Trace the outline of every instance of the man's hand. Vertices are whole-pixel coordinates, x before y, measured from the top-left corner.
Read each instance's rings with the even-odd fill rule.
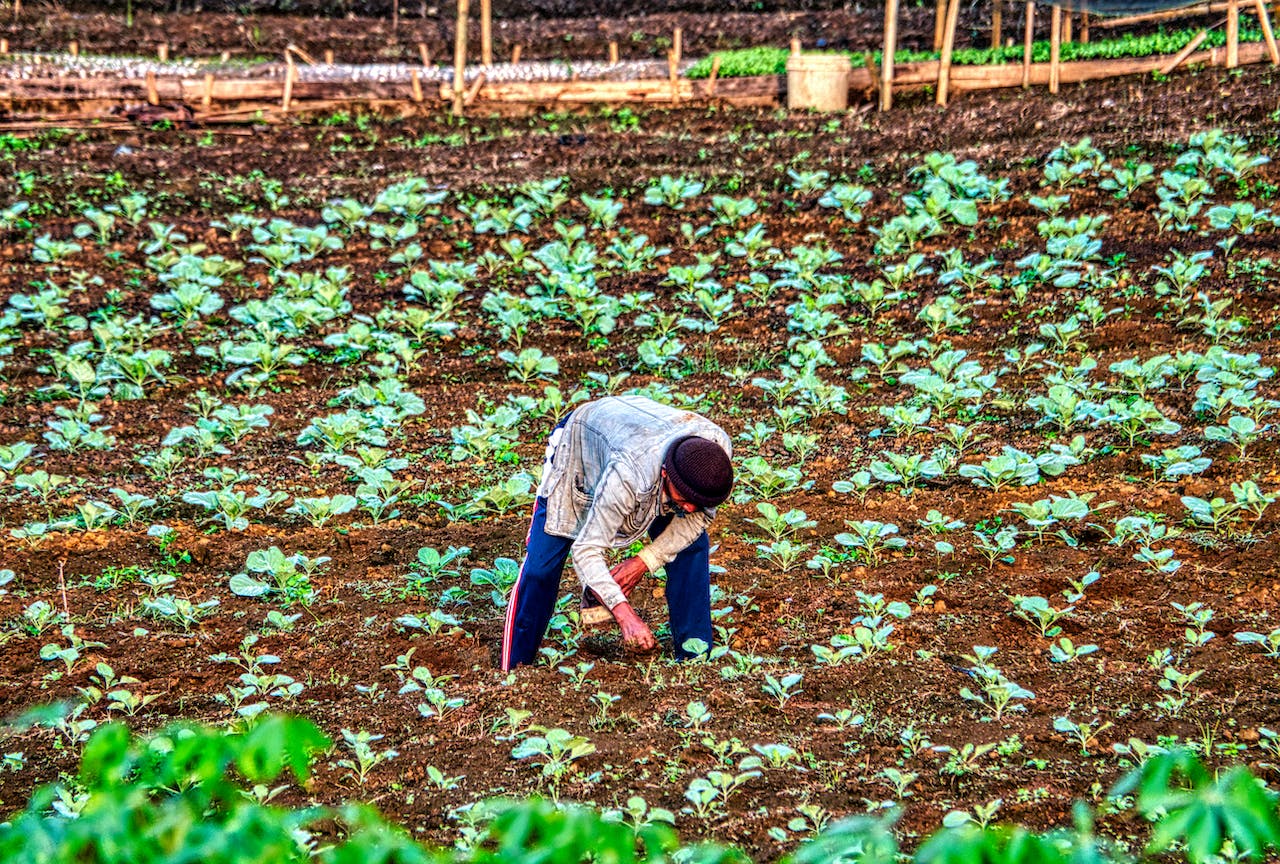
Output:
[[[611,575],[624,594],[629,597],[630,594],[648,572],[648,568],[640,557],[633,557],[622,561],[611,569]]]
[[[630,605],[624,602],[614,607],[611,611],[620,628],[624,645],[631,650],[646,652],[656,649],[657,645],[656,640],[648,626],[641,620]]]

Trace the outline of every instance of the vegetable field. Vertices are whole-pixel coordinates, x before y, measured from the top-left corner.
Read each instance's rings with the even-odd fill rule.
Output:
[[[307,782],[255,787],[256,799],[294,806],[368,800],[422,841],[466,846],[486,820],[485,799],[536,795],[593,805],[633,824],[673,822],[682,836],[738,846],[760,861],[777,859],[843,816],[895,817],[896,840],[911,849],[944,824],[1065,826],[1081,800],[1121,850],[1142,851],[1153,811],[1113,784],[1148,756],[1187,747],[1214,770],[1242,764],[1274,784],[1280,755],[1280,585],[1277,345],[1278,189],[1268,69],[1180,76],[1166,88],[1120,81],[1043,100],[1017,93],[874,118],[702,109],[397,122],[335,114],[270,129],[0,134],[0,713],[59,703],[0,740],[0,804],[12,815],[42,783],[61,783],[49,807],[70,817],[89,800],[74,771],[94,728],[118,720],[143,733],[180,719],[241,728],[274,711],[306,716],[330,738]],[[612,631],[580,629],[571,572],[539,666],[507,675],[495,663],[507,594],[516,574],[544,440],[557,418],[582,400],[634,391],[705,413],[734,436],[737,490],[713,528],[717,639],[705,663],[626,654]],[[641,585],[635,605],[655,625],[665,621],[660,577]]]

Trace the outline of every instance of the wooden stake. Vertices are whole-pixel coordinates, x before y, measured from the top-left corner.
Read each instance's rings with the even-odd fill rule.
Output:
[[[457,7],[457,17],[455,33],[454,64],[454,82],[452,112],[454,116],[462,116],[464,105],[465,70],[467,55],[467,28],[469,8],[469,0],[458,0]]]
[[[397,31],[399,22],[399,0],[392,0],[392,29]]]
[[[991,32],[991,46],[993,50],[1001,48],[1002,42],[1002,24],[1002,0],[994,0],[993,5]]]
[[[285,52],[285,58],[287,67],[283,89],[281,106],[283,111],[287,113],[290,109],[296,68],[291,52]]]
[[[1278,50],[1271,23],[1269,11],[1264,0],[1255,0],[1257,15],[1271,61],[1273,65],[1280,65],[1280,50]]]
[[[78,57],[80,52],[80,48],[78,40],[71,40],[68,45],[68,53],[74,58]]]
[[[1064,9],[1062,28],[1063,26],[1062,43],[1072,43],[1073,33],[1073,23],[1072,10],[1069,8]]]
[[[797,37],[792,37],[790,41],[790,55],[799,55],[802,50],[801,40]]]
[[[522,45],[517,44],[512,48],[511,63],[513,66],[520,62],[522,51]]]
[[[22,9],[22,0],[14,0],[13,9],[13,17],[15,20],[21,15]]]
[[[1090,25],[1090,18],[1088,10],[1081,13],[1080,40],[1082,44],[1088,44],[1090,40],[1090,35],[1089,31]]]
[[[1050,53],[1049,90],[1051,94],[1057,94],[1059,89],[1061,35],[1062,31],[1062,8],[1054,4],[1052,8],[1050,35],[1051,48]]]
[[[617,64],[619,61],[619,52],[618,43],[615,41],[610,41],[608,47],[609,64]]]
[[[167,43],[160,43],[157,47],[157,54],[159,62],[167,62],[169,57],[169,47]]]
[[[935,17],[935,25],[933,41],[933,51],[937,52],[941,51],[944,35],[946,16],[948,4],[947,0],[936,0]]]
[[[669,82],[671,90],[671,101],[676,104],[679,100],[678,73],[678,56],[674,46],[668,53],[668,62]]]
[[[9,53],[9,42],[7,38],[0,37],[0,55],[4,55]]]
[[[682,27],[675,27],[673,31],[672,46],[672,53],[674,57],[674,62],[678,65],[682,59]]]
[[[712,65],[708,79],[707,88],[707,93],[708,97],[713,97],[722,59],[718,54],[713,56]]]
[[[220,60],[221,63],[229,63],[231,55],[229,51],[224,50],[221,55]]]
[[[325,64],[331,66],[335,64],[335,55],[333,49],[325,49],[323,55]]]
[[[893,93],[892,86],[894,74],[894,57],[896,49],[898,6],[898,0],[885,0],[884,25],[884,39],[880,72],[879,98],[879,111],[888,111],[892,108]]]
[[[145,75],[145,84],[148,104],[155,106],[159,104],[159,98],[155,72],[152,70],[148,70]]]
[[[1179,66],[1204,42],[1208,35],[1208,29],[1202,29],[1186,46],[1176,54],[1159,70],[1162,75],[1166,76],[1170,74]]]
[[[428,67],[431,65],[430,60],[430,55],[426,44],[419,41],[418,48],[420,60],[422,67]]]
[[[944,32],[944,38],[939,66],[938,81],[936,96],[936,104],[946,106],[949,93],[950,74],[959,10],[960,0],[950,0],[948,8]]]
[[[1022,74],[1022,86],[1025,90],[1030,85],[1030,70],[1032,55],[1034,20],[1034,0],[1026,0],[1025,9],[1024,44],[1024,50]]]
[[[1236,68],[1239,64],[1239,7],[1238,0],[1229,0],[1227,10],[1226,33],[1226,68]]]
[[[424,101],[424,95],[421,82],[420,71],[416,69],[411,69],[411,97],[413,102],[420,103]]]
[[[206,109],[210,108],[212,101],[214,82],[214,76],[211,72],[204,75],[204,89],[202,97],[202,107]]]
[[[487,67],[492,66],[493,62],[492,37],[492,11],[491,6],[492,0],[481,0],[481,46],[482,64]]]

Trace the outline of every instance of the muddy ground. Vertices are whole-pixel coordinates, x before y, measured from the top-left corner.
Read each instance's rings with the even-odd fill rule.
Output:
[[[1099,456],[1042,487],[991,492],[954,477],[908,496],[876,488],[862,504],[830,487],[887,446],[927,452],[937,438],[890,443],[869,436],[882,422],[871,409],[904,396],[885,381],[852,382],[862,344],[921,334],[915,315],[934,289],[927,279],[917,296],[827,344],[836,365],[822,373],[850,389],[852,410],[813,422],[821,442],[802,467],[813,488],[777,499],[818,521],[798,538],[816,550],[853,518],[898,523],[913,545],[876,567],[847,564],[834,585],[801,568],[785,574],[756,556],[755,502],[726,506],[716,526],[719,595],[734,650],[764,658],[770,675],[803,670],[803,691],[782,707],[761,690],[762,676],[724,680],[718,666],[686,667],[626,655],[608,633],[591,637],[565,665],[595,663],[577,686],[554,667],[525,670],[509,679],[494,667],[502,616],[466,573],[520,553],[526,518],[521,509],[480,521],[447,521],[434,499],[456,502],[513,468],[451,461],[449,428],[506,395],[541,392],[507,380],[478,306],[487,280],[468,292],[455,338],[425,344],[407,379],[428,407],[393,444],[417,486],[397,519],[375,526],[353,513],[316,530],[274,511],[241,532],[212,529],[179,494],[209,464],[231,466],[292,495],[347,488],[341,468],[308,468],[293,440],[339,391],[366,376],[365,364],[329,365],[319,337],[302,338],[309,361],[250,400],[273,405],[270,431],[250,434],[230,456],[193,461],[166,484],[148,477],[135,460],[193,417],[185,406],[199,388],[222,389],[226,376],[190,350],[226,337],[230,305],[270,294],[262,264],[250,264],[208,324],[156,338],[176,355],[177,376],[142,401],[102,400],[101,410],[119,442],[113,453],[47,454],[41,467],[85,480],[59,510],[118,485],[159,497],[155,519],[177,528],[177,539],[164,549],[140,527],[57,534],[33,549],[6,535],[44,509],[8,488],[0,560],[18,576],[0,599],[0,714],[78,694],[100,661],[140,680],[134,691],[159,697],[130,722],[145,730],[179,717],[225,722],[233,713],[222,701],[242,670],[210,656],[238,649],[272,608],[302,616],[289,633],[266,631],[255,649],[282,657],[277,670],[306,685],[297,699],[267,702],[314,718],[330,734],[365,728],[400,753],[360,782],[331,754],[306,790],[290,790],[281,801],[369,799],[426,839],[451,841],[454,809],[480,797],[545,791],[533,766],[512,760],[500,724],[508,707],[592,739],[598,749],[559,792],[610,807],[633,794],[677,812],[681,835],[738,843],[760,858],[773,858],[805,834],[768,835],[811,803],[836,816],[867,811],[892,798],[883,769],[916,772],[899,826],[907,844],[934,829],[946,811],[1003,799],[1000,816],[1042,827],[1064,823],[1076,798],[1099,803],[1124,766],[1110,748],[1129,739],[1206,741],[1215,761],[1246,760],[1273,782],[1280,778],[1256,741],[1280,708],[1276,663],[1234,642],[1232,632],[1271,629],[1280,610],[1276,508],[1239,539],[1193,532],[1175,544],[1182,570],[1154,576],[1090,528],[1079,548],[1033,543],[991,567],[960,537],[955,556],[939,560],[916,522],[932,508],[972,525],[1014,520],[1008,505],[1070,490],[1117,502],[1113,514],[1155,510],[1180,521],[1179,494],[1207,495],[1251,476],[1268,492],[1280,487],[1274,435],[1266,435],[1243,464],[1218,451],[1209,474],[1161,485],[1105,431],[1083,429]],[[1247,136],[1257,151],[1276,156],[1274,73],[1262,67],[1066,87],[1060,96],[1017,92],[959,96],[945,112],[917,97],[886,116],[860,111],[828,117],[763,110],[606,111],[511,118],[383,120],[331,116],[285,126],[49,134],[32,151],[7,138],[2,203],[28,199],[40,231],[68,237],[81,209],[140,188],[154,201],[154,217],[227,257],[249,257],[210,223],[238,210],[315,224],[326,201],[347,196],[369,201],[390,182],[414,174],[453,195],[420,239],[429,257],[444,259],[498,249],[493,235],[472,235],[457,205],[532,179],[568,175],[570,194],[632,193],[623,222],[675,251],[668,264],[693,262],[677,216],[643,207],[639,193],[660,174],[697,176],[716,192],[757,198],[773,243],[785,250],[822,236],[845,257],[835,270],[868,280],[876,272],[866,226],[837,226],[812,194],[791,191],[786,170],[825,170],[874,190],[866,221],[876,225],[899,211],[922,155],[943,149],[1012,184],[1013,200],[983,207],[983,222],[922,246],[931,257],[955,244],[1011,262],[1036,247],[1039,213],[1027,205],[1049,150],[1087,136],[1116,164],[1145,160],[1167,169],[1191,134],[1214,127]],[[735,435],[772,412],[769,397],[732,369],[775,378],[787,345],[787,292],[705,336],[687,335],[690,359],[672,388],[707,397],[705,411]],[[1110,213],[1103,254],[1137,274],[1163,262],[1172,243],[1187,253],[1212,246],[1213,237],[1160,235],[1150,185],[1121,207],[1093,186],[1074,190],[1070,213]],[[49,349],[66,349],[66,335],[29,327],[3,368],[0,443],[36,440],[60,400],[44,392]],[[940,589],[896,627],[892,654],[831,669],[815,665],[810,647],[849,629],[856,589],[908,602],[929,582]],[[991,368],[1034,330],[1023,319],[1061,320],[1075,298],[1041,289],[1020,309],[1003,296],[973,296],[971,329],[945,337]],[[109,304],[125,315],[151,315],[143,226],[73,260],[104,281],[72,299],[80,315]],[[1100,371],[1121,358],[1208,347],[1145,295],[1086,334]],[[767,770],[706,819],[680,812],[689,780],[718,767],[714,744],[789,743],[800,755],[793,767]],[[309,607],[236,597],[227,586],[250,552],[273,545],[331,558]],[[566,393],[592,373],[631,371],[640,334],[626,322],[604,343],[558,319],[526,339],[558,359]],[[1061,606],[1063,588],[1092,568],[1104,574],[1064,623],[1064,634],[1100,651],[1069,666],[1048,662],[1047,643],[1010,615],[1009,594],[1042,595]],[[973,645],[1000,645],[999,668],[1037,695],[1026,710],[993,722],[959,696]],[[3,750],[25,752],[26,767],[0,776],[0,807],[19,808],[35,785],[75,769],[75,751],[49,730],[6,739]],[[1258,265],[1259,279],[1216,273],[1211,290],[1233,296],[1251,323],[1236,349],[1277,357],[1275,270]],[[354,312],[371,314],[402,295],[382,251],[359,233],[323,262],[352,268]],[[21,628],[21,612],[40,599],[69,614],[78,636],[101,643],[61,677],[38,654],[58,628],[36,636]],[[422,719],[391,667],[407,651],[466,703],[441,721]],[[189,630],[141,615],[145,575],[175,574],[177,596],[222,604]],[[1178,717],[1154,707],[1164,694],[1145,658],[1166,646],[1203,675]],[[0,298],[27,291],[49,275],[30,258],[33,237],[16,229],[3,238]],[[470,546],[460,574],[405,597],[403,589],[420,547]],[[395,624],[403,614],[426,615],[453,584],[472,592],[457,634],[430,636]],[[1017,404],[972,418],[989,441],[1031,448],[1044,438]],[[1211,605],[1216,639],[1192,650],[1171,602]],[[1160,405],[1188,430],[1159,444],[1202,442],[1189,391],[1163,394]],[[1114,723],[1084,754],[1052,726],[1061,715]],[[602,279],[607,292],[656,291],[660,309],[674,308],[658,274]],[[1273,162],[1238,190],[1260,206],[1274,206],[1280,171]],[[1238,260],[1280,259],[1274,230],[1241,237]],[[528,423],[518,450],[521,468],[536,464],[549,419]],[[959,765],[932,745],[998,744],[997,749]],[[1138,817],[1120,812],[1102,820],[1115,837],[1143,836]],[[713,713],[704,734],[686,728],[685,706],[700,699]],[[262,181],[278,180],[290,202],[271,212]],[[661,599],[646,592],[637,605],[656,624],[665,617]],[[1036,379],[1013,372],[1001,382],[1017,400]],[[428,765],[460,779],[452,791],[428,784]],[[213,32],[191,36],[193,54],[225,46]],[[863,719],[843,729],[817,717],[846,709]],[[546,221],[525,242],[534,249],[557,236]],[[590,700],[598,691],[622,697],[601,716]],[[790,464],[776,436],[764,455]],[[98,702],[83,715],[104,721],[114,715]],[[640,370],[628,384],[656,380]]]

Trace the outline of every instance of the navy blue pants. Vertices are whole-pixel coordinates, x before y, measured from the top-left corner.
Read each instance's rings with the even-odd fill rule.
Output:
[[[526,556],[509,599],[503,638],[502,669],[510,670],[521,664],[532,664],[548,627],[560,590],[560,580],[573,540],[545,534],[546,500],[538,497],[526,542]],[[682,660],[692,657],[682,646],[688,639],[700,639],[710,648],[713,635],[710,604],[709,547],[708,534],[704,533],[665,567],[667,579],[665,592],[675,656]],[[659,535],[673,517],[663,513],[647,529],[651,538]]]

